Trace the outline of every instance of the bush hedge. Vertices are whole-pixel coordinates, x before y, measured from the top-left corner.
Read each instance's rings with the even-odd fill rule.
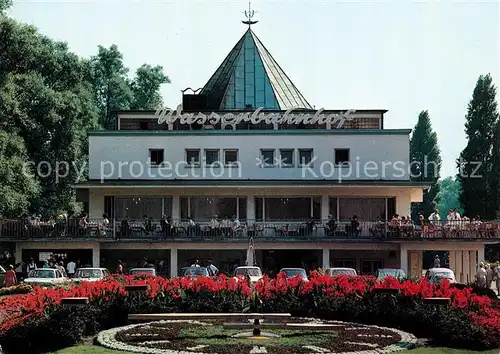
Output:
[[[30,293],[33,289],[33,287],[28,284],[21,284],[13,286],[0,288],[0,296],[12,295],[19,294],[25,294]]]
[[[123,277],[92,283],[85,282],[68,290],[35,288],[33,292],[0,300],[0,319],[3,313],[4,320],[0,325],[0,344],[7,353],[43,353],[78,343],[83,336],[95,334],[100,330],[125,325],[128,313],[203,312],[290,312],[295,315],[357,322],[398,328],[422,337],[432,338],[438,344],[451,347],[481,349],[500,348],[500,305],[498,300],[473,293],[473,288],[460,289],[452,286],[446,281],[439,285],[431,285],[426,282],[417,283],[388,278],[381,283],[372,277],[329,277],[313,273],[309,282],[304,282],[299,278],[287,279],[281,275],[274,279],[264,278],[251,288],[245,280],[222,277],[216,281],[210,278],[177,278],[169,280],[158,277]],[[90,304],[80,308],[66,308],[59,303],[63,297],[89,297]],[[424,304],[423,299],[429,297],[451,297],[451,306],[436,306]],[[143,284],[150,285],[146,293],[127,292],[124,285]],[[377,288],[397,289],[397,294],[393,295],[374,293]]]

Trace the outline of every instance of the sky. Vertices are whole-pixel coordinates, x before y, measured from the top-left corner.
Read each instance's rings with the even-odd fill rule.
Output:
[[[490,73],[497,86],[500,82],[500,1],[418,1],[253,0],[252,4],[257,22],[253,30],[308,101],[318,109],[388,109],[385,119],[385,128],[414,128],[420,111],[428,110],[439,141],[443,160],[442,177],[456,174],[455,160],[466,144],[464,125],[467,106],[479,75]],[[165,1],[161,0],[105,0],[81,1],[15,0],[9,15],[17,20],[34,25],[51,38],[68,43],[70,49],[80,56],[89,57],[97,53],[97,47],[117,44],[124,57],[124,63],[133,72],[144,63],[162,66],[172,82],[161,87],[166,106],[175,107],[182,101],[181,91],[187,87],[198,88],[204,85],[245,31],[243,10],[248,9],[248,1],[192,0]]]

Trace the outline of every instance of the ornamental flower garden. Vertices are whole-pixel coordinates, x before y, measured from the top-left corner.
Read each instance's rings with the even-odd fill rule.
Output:
[[[209,278],[179,278],[167,279],[147,276],[119,277],[93,283],[87,282],[67,288],[35,288],[29,293],[0,299],[0,344],[6,353],[45,353],[80,343],[83,337],[99,335],[101,344],[113,348],[110,337],[120,339],[116,349],[143,345],[143,353],[177,353],[181,351],[197,353],[255,353],[363,352],[362,350],[390,348],[401,351],[407,345],[416,343],[416,337],[431,339],[437,345],[482,350],[500,347],[500,300],[477,294],[474,288],[453,286],[446,281],[432,285],[425,282],[399,281],[392,277],[380,282],[372,277],[331,277],[313,273],[309,281],[303,281],[299,278],[287,279],[281,275],[273,279],[265,277],[252,286],[242,279],[221,277],[216,280]],[[263,348],[249,343],[233,346],[221,341],[229,332],[218,321],[160,321],[143,324],[129,324],[128,314],[159,314],[164,313],[240,313],[290,313],[297,323],[319,323],[337,326],[334,332],[302,333],[301,343],[296,333],[276,329],[281,338]],[[88,297],[89,304],[78,307],[68,307],[61,304],[61,299],[69,297]],[[451,298],[450,305],[428,305],[423,299],[430,297]],[[127,292],[127,285],[148,285],[146,292]],[[376,289],[392,289],[386,294]]]

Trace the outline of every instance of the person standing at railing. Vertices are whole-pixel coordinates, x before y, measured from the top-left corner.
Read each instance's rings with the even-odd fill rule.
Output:
[[[327,225],[328,233],[330,236],[334,236],[335,234],[336,229],[336,225],[335,220],[331,214],[328,217]]]
[[[437,209],[435,209],[431,215],[430,215],[428,219],[431,225],[435,226],[439,226],[441,223],[441,218]]]

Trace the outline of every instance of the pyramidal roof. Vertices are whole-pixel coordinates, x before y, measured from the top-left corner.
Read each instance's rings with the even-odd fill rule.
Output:
[[[212,107],[222,110],[253,108],[260,108],[272,110],[286,110],[292,108],[314,109],[307,101],[284,72],[252,30],[249,28],[244,34],[200,92],[207,96],[207,103]]]

